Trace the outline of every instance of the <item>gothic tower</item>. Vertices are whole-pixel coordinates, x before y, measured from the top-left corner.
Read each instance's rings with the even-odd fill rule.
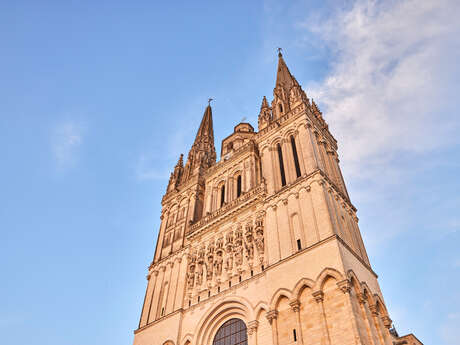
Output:
[[[238,123],[233,133],[222,141],[220,161],[216,162],[211,105],[207,107],[184,166],[182,154],[172,173],[162,203],[161,223],[154,258],[148,269],[147,287],[139,324],[134,340],[134,345],[286,345],[390,345],[394,343],[421,344],[412,334],[399,338],[393,327],[375,273],[372,269],[361,237],[355,208],[350,200],[340,168],[336,142],[316,104],[308,98],[279,53],[278,69],[271,107],[265,96],[261,104],[257,133],[249,123]]]

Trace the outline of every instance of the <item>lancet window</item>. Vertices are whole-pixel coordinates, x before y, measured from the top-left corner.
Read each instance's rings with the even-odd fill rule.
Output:
[[[301,172],[299,162],[297,150],[295,141],[294,136],[291,135],[290,138],[291,145],[294,159],[294,163],[296,172],[297,179],[298,178],[301,176]]]
[[[242,179],[241,175],[238,175],[237,177],[236,188],[236,192],[237,198],[241,196],[242,190]]]
[[[281,146],[278,142],[277,147],[277,149],[279,161],[279,165],[281,178],[281,186],[285,186],[286,185],[285,168],[284,170],[283,156]]]
[[[223,184],[220,189],[220,207],[222,207],[225,201],[225,184]]]

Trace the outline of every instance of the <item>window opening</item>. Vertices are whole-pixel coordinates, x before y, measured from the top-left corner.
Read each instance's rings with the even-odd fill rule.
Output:
[[[293,154],[296,173],[297,178],[299,178],[301,176],[301,172],[299,163],[297,151],[294,137],[292,135],[290,138]]]
[[[241,195],[242,179],[241,175],[240,174],[237,178],[237,197],[240,197]]]
[[[241,319],[234,318],[227,321],[220,327],[215,336],[213,341],[213,345],[248,345],[247,333],[247,329],[245,324]]]
[[[283,157],[281,147],[279,143],[278,142],[277,147],[279,161],[281,180],[281,185],[284,187],[286,184],[285,172],[284,168]]]
[[[279,105],[279,109],[280,113],[283,113],[283,107],[281,103]]]
[[[297,246],[298,250],[301,250],[302,249],[301,244],[301,240],[299,239],[297,239]]]
[[[294,342],[298,341],[297,340],[296,329],[293,329],[293,334]]]
[[[221,190],[221,197],[220,206],[222,207],[225,201],[225,185],[222,185]]]

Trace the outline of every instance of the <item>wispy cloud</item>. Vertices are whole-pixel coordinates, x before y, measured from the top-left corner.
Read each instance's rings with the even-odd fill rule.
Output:
[[[328,121],[339,142],[342,161],[348,174],[360,177],[372,175],[383,168],[394,169],[389,163],[401,153],[407,152],[419,154],[444,146],[455,139],[460,120],[456,115],[458,100],[460,67],[457,62],[460,58],[460,23],[456,18],[460,10],[460,2],[444,0],[422,1],[411,0],[382,2],[378,1],[357,0],[353,5],[326,18],[313,17],[303,24],[312,33],[322,41],[333,56],[331,71],[322,82],[308,87],[309,93],[322,104]]]
[[[51,149],[58,168],[63,169],[73,166],[77,161],[78,150],[82,144],[83,140],[84,129],[83,125],[72,121],[66,121],[60,123],[55,126],[52,132],[51,145]]]

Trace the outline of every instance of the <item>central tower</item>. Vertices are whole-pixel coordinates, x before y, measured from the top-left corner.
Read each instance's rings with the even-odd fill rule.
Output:
[[[237,124],[233,133],[222,141],[220,161],[216,162],[211,105],[206,108],[194,142],[184,165],[182,154],[171,174],[166,193],[162,200],[161,224],[154,257],[147,274],[148,282],[139,324],[134,341],[134,345],[233,345],[242,344],[259,345],[312,344],[363,345],[391,345],[394,341],[421,344],[413,335],[398,337],[392,326],[374,271],[371,267],[360,233],[356,211],[350,200],[340,169],[336,142],[316,104],[309,99],[289,70],[280,52],[272,104],[263,97],[258,120],[258,132],[248,123]]]

